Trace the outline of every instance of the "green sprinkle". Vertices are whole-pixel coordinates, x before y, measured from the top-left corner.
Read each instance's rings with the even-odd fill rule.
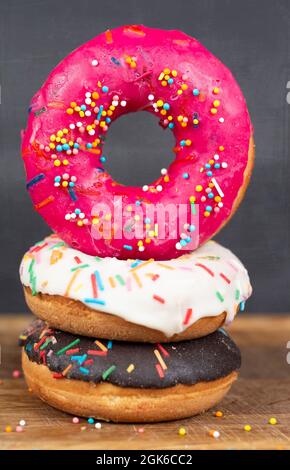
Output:
[[[191,204],[191,211],[194,216],[196,213],[196,209],[195,204],[193,201]]]
[[[31,273],[33,269],[33,267],[35,263],[35,259],[32,259],[30,264],[29,267],[29,273]]]
[[[102,261],[102,258],[101,258],[97,256],[96,255],[95,260],[99,262]]]
[[[113,365],[105,371],[103,372],[102,377],[103,380],[106,380],[116,368],[116,367],[117,366]]]
[[[115,276],[118,282],[123,286],[125,285],[125,282],[121,275],[118,274]]]
[[[237,289],[235,295],[235,300],[239,300],[240,296],[240,293],[239,289]]]
[[[42,350],[46,348],[47,346],[52,340],[51,338],[48,338],[40,347],[39,349]]]
[[[224,300],[224,297],[222,295],[218,290],[216,293],[216,295],[221,302],[225,301]]]
[[[79,338],[75,340],[68,345],[63,348],[60,350],[56,352],[57,357],[58,356],[62,354],[67,350],[71,348],[80,342],[80,339]]]
[[[77,265],[77,266],[72,268],[71,271],[72,272],[77,271],[75,270],[86,268],[90,266],[89,264],[84,264],[82,265]]]

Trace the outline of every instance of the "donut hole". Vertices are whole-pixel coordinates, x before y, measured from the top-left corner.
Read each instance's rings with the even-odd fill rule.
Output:
[[[102,154],[106,156],[105,169],[109,172],[113,179],[119,183],[129,186],[142,186],[146,184],[150,184],[159,177],[162,168],[168,168],[174,159],[173,149],[175,145],[175,140],[172,132],[163,129],[158,123],[155,116],[147,112],[136,112],[127,114],[120,117],[115,121],[111,125]]]

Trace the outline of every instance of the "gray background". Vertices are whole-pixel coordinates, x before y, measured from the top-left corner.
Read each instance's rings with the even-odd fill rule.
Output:
[[[137,23],[168,29],[180,29],[197,38],[229,67],[237,78],[246,97],[254,125],[257,150],[255,171],[244,202],[233,219],[217,238],[240,256],[250,272],[255,292],[248,304],[248,310],[260,312],[290,311],[290,242],[289,237],[290,215],[290,190],[289,140],[288,135],[290,106],[286,101],[286,85],[290,78],[290,0],[270,0],[168,0],[164,1],[100,0],[0,0],[0,72],[1,94],[0,117],[0,200],[1,206],[0,311],[18,312],[25,309],[18,277],[18,265],[24,252],[29,246],[49,232],[49,228],[34,211],[25,189],[24,170],[20,155],[20,129],[25,126],[30,99],[40,86],[51,69],[71,50],[106,29],[124,24]],[[112,127],[106,148],[110,169],[115,177],[123,182],[139,184],[154,179],[172,158],[171,148],[173,143],[170,133],[164,133],[154,118],[145,112],[119,119]]]

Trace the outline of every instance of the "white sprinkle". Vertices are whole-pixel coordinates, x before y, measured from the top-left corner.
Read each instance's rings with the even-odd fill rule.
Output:
[[[224,194],[222,190],[217,182],[215,178],[211,178],[213,179],[211,180],[215,187],[220,197],[224,197]]]
[[[217,154],[215,154],[214,157],[215,160],[219,160],[219,155]]]
[[[90,135],[92,136],[95,135],[95,131],[96,130],[92,129],[88,132],[89,134]]]
[[[220,436],[220,432],[218,431],[214,431],[212,435],[215,439],[219,438]]]
[[[159,193],[160,192],[163,190],[163,187],[160,185],[157,185],[156,189]]]
[[[93,67],[94,66],[98,66],[99,63],[97,59],[93,59],[91,63]]]
[[[219,120],[220,123],[224,123],[224,118],[222,117],[220,117]]]
[[[86,116],[91,116],[91,111],[90,110],[86,110],[85,113]]]
[[[91,101],[90,97],[88,97],[85,99],[85,103],[89,105],[90,103],[91,105],[92,99]]]
[[[180,243],[178,241],[175,246],[177,250],[180,250],[182,247]]]
[[[19,421],[19,425],[21,426],[25,426],[26,425],[26,421],[23,419]]]
[[[143,245],[139,247],[139,251],[142,252],[146,249],[145,248]]]
[[[166,168],[162,168],[161,170],[161,174],[164,175],[168,174],[167,173],[167,169]]]
[[[81,122],[77,122],[76,126],[77,124],[77,127],[81,127],[82,125],[82,123]]]
[[[65,220],[70,220],[71,219],[71,215],[70,214],[66,214],[65,216]]]
[[[229,165],[225,162],[222,162],[222,166],[221,164],[222,168],[227,168],[228,166]]]
[[[74,128],[75,130],[75,124],[71,124],[70,123],[69,128],[73,130]]]
[[[91,96],[91,92],[86,92],[85,94],[86,98],[90,98]]]
[[[118,107],[119,101],[115,100],[114,100],[112,101],[112,105],[116,107],[117,105]]]
[[[154,95],[153,94],[149,94],[148,96],[148,100],[151,101],[155,100],[154,99]]]
[[[127,103],[125,100],[122,100],[120,103],[121,106],[124,107],[128,104]]]
[[[97,429],[101,429],[102,425],[100,422],[98,422],[95,424],[95,428]]]
[[[148,191],[149,187],[148,185],[144,185],[142,189],[144,190],[142,191],[146,191],[144,192]]]

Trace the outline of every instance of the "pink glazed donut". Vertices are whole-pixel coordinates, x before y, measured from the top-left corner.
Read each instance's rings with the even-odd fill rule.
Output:
[[[179,31],[168,31],[132,25],[107,31],[78,48],[64,59],[50,74],[47,80],[32,100],[27,128],[23,133],[22,152],[27,174],[27,187],[35,208],[58,235],[71,246],[92,256],[163,260],[177,257],[196,248],[212,237],[229,220],[242,198],[250,177],[254,156],[253,131],[245,100],[231,72],[196,40]],[[162,128],[172,130],[176,140],[174,160],[167,169],[162,169],[159,179],[142,187],[124,186],[113,180],[104,167],[106,135],[111,123],[125,113],[147,111],[155,113]]]

